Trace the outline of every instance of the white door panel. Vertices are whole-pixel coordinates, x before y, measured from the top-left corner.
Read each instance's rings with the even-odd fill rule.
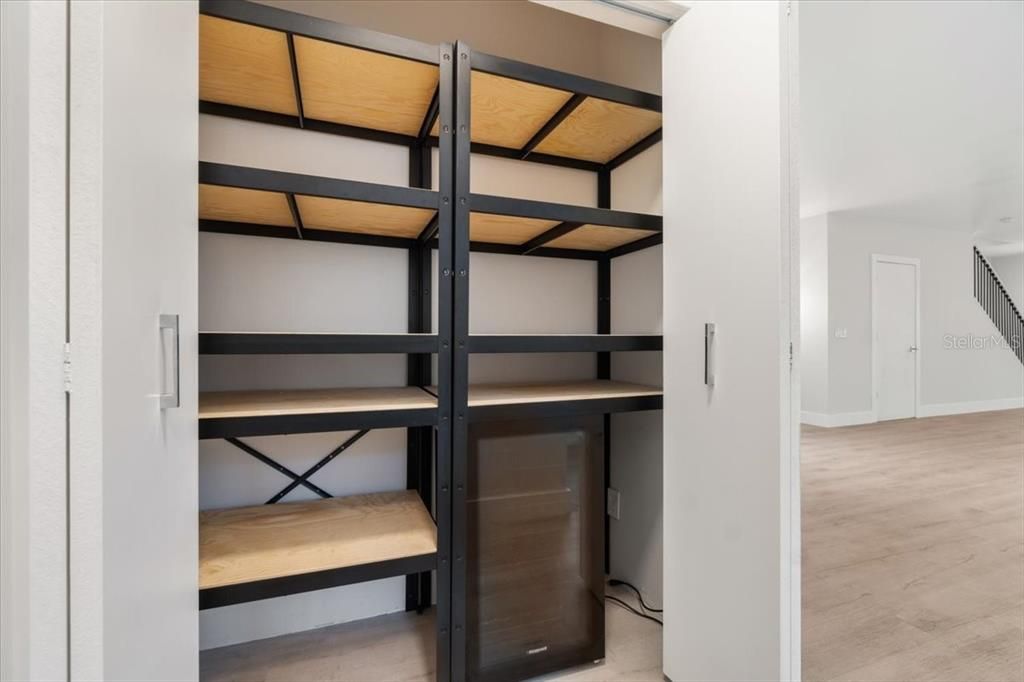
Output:
[[[71,396],[71,679],[138,680],[186,680],[198,678],[197,501],[197,307],[198,7],[195,2],[71,2],[71,328],[74,386]],[[169,391],[177,349],[180,406],[161,406],[160,394]],[[162,314],[178,315],[180,349],[159,329]]]
[[[917,330],[917,268],[915,264],[906,262],[876,261],[874,268],[874,291],[875,319],[874,339],[877,369],[876,390],[878,420],[888,420],[916,417],[917,387],[916,371],[918,347]]]
[[[795,97],[796,17],[783,2],[712,2],[695,4],[667,33],[663,42],[664,190],[664,384],[664,576],[664,675],[673,680],[774,680],[799,678],[798,545],[798,468],[792,434],[796,424],[789,354],[793,317],[790,251],[797,210],[791,129]],[[715,323],[714,387],[705,386],[705,323]]]

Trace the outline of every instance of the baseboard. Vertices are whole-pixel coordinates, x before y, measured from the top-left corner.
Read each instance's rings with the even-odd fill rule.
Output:
[[[819,427],[826,427],[830,426],[830,415],[819,413],[803,411],[801,414],[801,423],[807,425]]]
[[[853,412],[830,414],[807,412],[801,412],[801,422],[808,425],[828,428],[859,425],[873,423],[877,421],[875,414],[869,410],[864,412]]]
[[[956,403],[950,403],[923,405],[919,406],[918,417],[927,417],[951,415],[991,411],[997,411],[1024,408],[1024,397]]]
[[[974,413],[978,412],[997,411],[1024,408],[1024,397],[992,400],[924,405],[918,406],[918,418]],[[801,423],[806,425],[829,428],[867,424],[877,422],[877,418],[872,411],[829,414],[804,411],[801,414]]]

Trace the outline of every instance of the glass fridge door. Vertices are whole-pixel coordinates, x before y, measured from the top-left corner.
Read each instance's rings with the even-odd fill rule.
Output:
[[[471,680],[518,680],[604,658],[604,477],[602,416],[590,416],[473,423],[469,430],[467,618],[467,672]]]

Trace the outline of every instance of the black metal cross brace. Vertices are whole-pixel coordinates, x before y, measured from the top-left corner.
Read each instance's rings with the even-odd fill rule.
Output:
[[[304,486],[318,495],[322,498],[332,498],[330,494],[309,481],[310,477],[368,433],[368,429],[357,432],[327,454],[311,467],[301,474],[297,474],[249,445],[235,438],[229,438],[225,440],[250,455],[284,475],[292,480],[287,486],[268,500],[265,504],[273,504],[278,502],[294,489],[300,485]]]

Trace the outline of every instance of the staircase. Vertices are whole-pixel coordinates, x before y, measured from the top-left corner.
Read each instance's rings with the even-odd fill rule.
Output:
[[[988,262],[978,249],[974,246],[974,295],[1019,360],[1024,364],[1024,319],[1006,291],[1002,283]]]

